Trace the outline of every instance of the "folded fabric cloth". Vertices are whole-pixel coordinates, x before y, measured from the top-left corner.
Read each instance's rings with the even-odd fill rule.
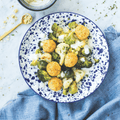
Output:
[[[105,79],[98,89],[92,94],[86,98],[82,100],[72,103],[56,103],[45,99],[36,94],[35,92],[30,89],[18,94],[18,95],[17,99],[8,102],[6,106],[0,110],[0,120],[120,120],[120,39],[120,35],[114,28],[110,26],[104,31],[109,48],[110,56],[110,64],[107,75],[106,75]]]

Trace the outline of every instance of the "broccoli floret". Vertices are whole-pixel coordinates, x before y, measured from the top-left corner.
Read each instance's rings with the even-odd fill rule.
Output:
[[[46,61],[42,60],[40,60],[40,62],[39,60],[37,64],[39,69],[46,69],[46,67],[48,63]]]
[[[66,37],[65,37],[64,41],[65,43],[70,45],[75,43],[76,40],[74,36],[74,32],[72,32]]]
[[[74,66],[79,69],[84,68],[90,68],[92,66],[92,62],[88,60],[84,57],[81,57],[80,60],[78,60],[77,64]],[[81,58],[84,58],[85,61],[82,61]]]
[[[55,31],[57,31],[57,28],[58,26],[55,22],[52,26],[52,30]]]
[[[51,79],[51,78],[45,70],[38,70],[37,73],[38,78],[43,82],[45,82]]]
[[[75,66],[76,68],[81,69],[82,68],[82,64],[83,64],[79,59]]]
[[[68,24],[69,28],[73,29],[76,28],[78,24],[76,22],[72,22]]]
[[[67,78],[72,78],[74,75],[74,73],[72,69],[66,69],[68,70],[64,71],[66,79]]]
[[[55,23],[52,25],[53,35],[54,37],[58,37],[63,31],[63,29]]]
[[[84,67],[85,67],[85,63],[86,57],[82,56],[81,56],[78,61],[76,65],[74,66],[79,69],[80,69]]]
[[[55,37],[54,36],[52,33],[49,33],[48,37],[49,39],[57,41],[57,38]]]
[[[66,53],[69,47],[69,45],[65,43],[60,43],[59,45],[58,43],[56,50],[55,48],[55,52],[59,54],[60,58],[59,64],[62,66],[65,58]]]
[[[52,52],[52,60],[58,62],[59,63],[60,58],[59,54],[58,54],[54,52]]]

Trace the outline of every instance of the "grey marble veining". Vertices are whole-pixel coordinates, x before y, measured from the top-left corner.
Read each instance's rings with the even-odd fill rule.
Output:
[[[0,108],[4,106],[4,105],[8,100],[13,99],[16,97],[17,93],[29,88],[25,81],[24,80],[20,72],[18,61],[18,52],[20,43],[24,35],[27,30],[35,21],[44,16],[51,13],[63,11],[74,12],[81,14],[89,18],[93,21],[100,27],[102,31],[109,26],[112,25],[119,31],[120,31],[120,21],[119,23],[120,17],[120,10],[119,5],[120,7],[120,1],[118,0],[108,0],[110,1],[102,0],[97,1],[95,0],[57,0],[57,1],[52,7],[48,9],[43,11],[37,12],[30,11],[24,8],[19,4],[17,0],[0,0],[0,36],[5,32],[12,28],[16,25],[20,23],[22,15],[26,13],[30,13],[33,17],[33,21],[31,24],[27,25],[22,25],[20,26],[10,34],[9,35],[9,41],[8,39],[7,41],[8,37],[4,38],[0,43]],[[18,20],[15,22],[13,18],[10,17],[13,14],[17,15]],[[15,8],[19,9],[18,13],[14,13]],[[6,25],[2,22],[7,20],[7,24]],[[9,17],[9,19],[8,21],[7,17]]]

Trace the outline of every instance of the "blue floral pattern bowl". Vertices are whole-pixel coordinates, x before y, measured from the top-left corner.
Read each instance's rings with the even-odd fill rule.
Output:
[[[20,45],[19,52],[19,64],[22,75],[29,87],[33,89],[36,93],[45,98],[56,102],[74,102],[82,99],[86,97],[95,91],[100,85],[103,81],[107,72],[109,64],[109,52],[107,43],[105,38],[104,35],[100,29],[96,24],[86,17],[76,13],[66,12],[61,12],[57,13],[53,13],[41,18],[32,25],[28,30],[24,36]],[[62,26],[66,26],[69,22],[73,22],[71,21],[76,21],[80,23],[80,24],[84,24],[90,31],[90,34],[93,45],[93,50],[92,57],[100,60],[99,63],[93,65],[92,69],[90,71],[88,76],[83,78],[83,79],[78,85],[78,93],[71,95],[73,94],[64,95],[62,94],[62,90],[55,92],[48,88],[48,83],[42,83],[38,78],[35,73],[37,72],[37,67],[30,66],[30,64],[32,60],[30,59],[30,55],[35,53],[35,50],[38,49],[38,41],[48,39],[48,35],[51,31],[51,27],[53,23],[56,23]]]

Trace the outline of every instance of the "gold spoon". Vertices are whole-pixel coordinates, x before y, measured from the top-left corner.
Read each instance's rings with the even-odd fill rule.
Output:
[[[22,16],[21,23],[20,23],[16,26],[7,32],[5,32],[1,37],[0,35],[0,40],[1,40],[9,34],[19,26],[22,24],[28,24],[32,22],[32,16],[28,13],[26,13],[26,14]]]

